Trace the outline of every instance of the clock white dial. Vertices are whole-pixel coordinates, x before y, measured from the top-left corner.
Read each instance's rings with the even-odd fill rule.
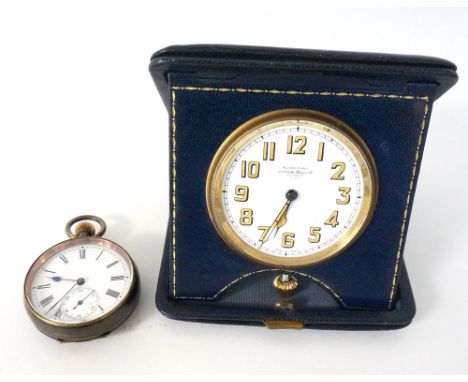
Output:
[[[59,323],[76,324],[95,320],[112,311],[126,296],[129,292],[133,276],[133,270],[131,264],[117,252],[112,249],[97,245],[85,244],[70,247],[52,254],[37,270],[32,279],[30,294],[30,302],[38,314],[48,320]]]
[[[242,253],[262,262],[283,265],[303,265],[317,262],[340,252],[356,238],[369,219],[375,202],[376,174],[370,153],[365,145],[346,125],[323,114],[304,111],[287,112],[252,120],[235,131],[220,148],[212,164],[208,178],[207,194],[210,216],[223,239]]]

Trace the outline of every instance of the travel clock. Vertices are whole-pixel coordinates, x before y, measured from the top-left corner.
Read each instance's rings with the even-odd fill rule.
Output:
[[[415,305],[402,256],[433,102],[457,81],[456,67],[448,61],[430,57],[216,45],[171,46],[153,54],[150,71],[170,115],[170,218],[155,302],[163,313],[172,318],[199,321],[264,325],[271,328],[390,329],[402,327],[410,323],[415,313]]]
[[[70,239],[52,247],[37,258],[27,273],[24,286],[24,299],[27,310],[36,327],[45,334],[56,339],[66,341],[83,341],[99,337],[110,332],[120,325],[133,311],[138,301],[139,285],[137,269],[132,259],[123,248],[111,241],[101,237],[106,229],[105,221],[95,216],[85,215],[71,220],[66,226],[66,232]],[[97,233],[92,221],[101,226]],[[73,233],[72,227],[77,224]]]

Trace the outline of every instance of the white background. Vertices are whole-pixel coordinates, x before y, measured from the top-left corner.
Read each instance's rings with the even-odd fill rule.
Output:
[[[468,239],[467,58],[468,14],[467,10],[421,9],[316,9],[294,2],[155,1],[151,2],[89,1],[5,1],[0,4],[0,217],[1,246],[0,263],[0,372],[74,373],[211,372],[332,372],[337,373],[468,372]],[[434,105],[405,253],[418,310],[414,323],[403,330],[385,332],[295,331],[270,331],[264,328],[186,323],[166,319],[156,309],[153,301],[168,216],[168,117],[147,70],[151,53],[170,44],[224,43],[433,55],[449,59],[458,65],[461,81]],[[42,335],[33,327],[22,305],[22,281],[29,266],[42,251],[65,238],[63,228],[68,218],[85,213],[97,214],[108,222],[108,238],[122,244],[133,256],[141,271],[142,291],[140,305],[125,325],[107,337],[87,343],[61,344]]]

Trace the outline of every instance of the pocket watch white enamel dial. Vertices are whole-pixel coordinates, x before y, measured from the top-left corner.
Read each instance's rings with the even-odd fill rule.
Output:
[[[95,338],[111,331],[119,325],[131,314],[138,300],[138,277],[135,265],[126,251],[115,243],[100,237],[105,233],[105,222],[96,216],[85,215],[76,218],[67,223],[66,232],[71,239],[58,244],[43,253],[33,264],[27,274],[24,287],[25,304],[30,315],[37,327],[46,334],[54,338],[69,341],[77,341]],[[94,226],[88,221],[96,221],[102,228],[96,234]],[[74,234],[71,230],[72,226],[79,222]]]
[[[377,172],[371,152],[356,132],[344,123],[329,115],[315,111],[299,109],[287,109],[264,114],[247,122],[235,130],[221,145],[212,161],[207,178],[206,191],[207,208],[212,222],[222,239],[237,252],[253,260],[270,265],[291,266],[302,266],[318,263],[340,253],[355,241],[364,230],[372,215],[377,199]]]

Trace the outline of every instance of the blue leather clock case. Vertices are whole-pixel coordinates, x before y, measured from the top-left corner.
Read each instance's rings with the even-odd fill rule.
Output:
[[[433,101],[457,81],[456,67],[448,61],[427,57],[228,46],[187,46],[167,48],[154,54],[149,68],[170,114],[170,218],[167,241],[157,293],[157,304],[166,315],[182,319],[252,323],[262,323],[266,320],[288,320],[314,327],[365,328],[399,327],[408,324],[414,314],[414,303],[402,259],[406,234]],[[236,253],[218,236],[208,216],[205,197],[205,185],[208,169],[215,152],[230,133],[246,121],[267,112],[289,108],[309,109],[329,114],[351,126],[367,144],[375,160],[379,177],[378,201],[371,221],[357,241],[340,255],[316,265],[281,269],[256,263]],[[272,280],[278,273],[291,273],[299,279],[301,287],[295,295],[281,298],[272,287]],[[293,308],[287,310],[274,308],[279,300]]]

